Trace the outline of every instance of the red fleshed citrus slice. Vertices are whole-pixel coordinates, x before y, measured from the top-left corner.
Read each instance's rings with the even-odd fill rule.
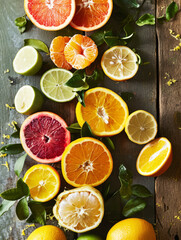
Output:
[[[62,68],[69,70],[73,68],[72,67],[66,60],[64,54],[64,49],[67,43],[69,42],[70,38],[71,37],[64,36],[66,37],[59,36],[55,38],[54,38],[51,43],[50,48],[50,57],[53,62],[57,67]]]
[[[39,28],[45,30],[52,31],[59,30],[67,26],[71,21],[74,15],[75,11],[75,1],[73,0],[24,0],[24,8],[27,15],[33,24],[37,26]]]
[[[83,31],[92,31],[100,28],[107,23],[111,15],[113,7],[113,1],[111,0],[76,0],[76,11],[72,21],[71,21],[70,25],[74,28]]]
[[[43,163],[52,163],[60,161],[63,153],[66,147],[70,142],[70,132],[66,129],[67,125],[63,119],[59,116],[53,113],[49,112],[38,112],[28,117],[23,123],[21,127],[20,133],[20,137],[22,145],[24,149],[30,157],[36,161]]]

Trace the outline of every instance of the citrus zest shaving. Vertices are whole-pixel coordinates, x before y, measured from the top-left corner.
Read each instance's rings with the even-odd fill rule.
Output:
[[[167,82],[167,85],[170,86],[176,82],[177,80],[176,81],[173,77],[173,79],[169,79]]]
[[[25,232],[28,228],[33,227],[35,227],[35,224],[29,224],[31,225],[26,225],[24,229],[22,230],[21,235],[24,236],[25,236]]]
[[[10,104],[5,104],[6,107],[10,109],[15,109],[15,107],[8,105]]]
[[[1,144],[3,145],[4,143],[2,140]]]
[[[7,135],[3,134],[3,138],[6,139],[10,139],[10,135]]]
[[[9,71],[11,70],[8,69],[4,70],[4,74],[11,72]]]
[[[1,164],[1,165],[6,167],[9,172],[9,165],[7,161],[6,162],[5,164]]]
[[[47,220],[52,220],[56,217],[54,215],[48,214],[47,216]]]
[[[5,154],[0,153],[0,158],[3,158],[7,156],[6,152]]]
[[[15,121],[13,121],[7,125],[15,130],[17,130],[16,126],[17,124],[17,122]]]

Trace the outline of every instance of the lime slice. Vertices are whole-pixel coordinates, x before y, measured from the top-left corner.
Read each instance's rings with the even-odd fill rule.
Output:
[[[17,112],[27,115],[29,115],[41,109],[43,102],[44,101],[42,93],[36,88],[28,85],[24,85],[26,86],[21,87],[16,94],[14,101]]]
[[[15,72],[22,75],[33,75],[37,73],[40,69],[42,65],[42,57],[38,51],[34,48],[31,46],[25,46],[18,51],[13,61],[13,67]]]
[[[55,68],[47,71],[42,77],[40,82],[40,86],[43,93],[49,98],[54,101],[59,102],[66,102],[71,100],[75,97],[76,93],[71,90],[73,89],[69,87],[64,84],[74,75],[69,71],[64,69],[59,68]]]

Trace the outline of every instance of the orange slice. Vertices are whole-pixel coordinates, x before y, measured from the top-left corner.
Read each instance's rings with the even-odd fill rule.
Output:
[[[141,151],[137,159],[136,167],[138,172],[142,175],[145,176],[150,176],[154,177],[158,176],[162,174],[168,169],[171,164],[172,160],[172,148],[171,144],[168,139],[162,137],[154,140],[146,145]]]
[[[55,197],[58,193],[60,188],[60,177],[57,171],[52,167],[48,165],[43,164],[39,164],[32,166],[25,174],[23,179],[26,183],[30,190],[30,194],[33,199],[37,201],[44,202],[48,201]]]
[[[96,45],[92,39],[86,36],[84,36],[80,34],[75,34],[70,40],[65,47],[64,53],[65,57],[65,58],[69,64],[70,64],[76,69],[83,69],[90,65],[96,58],[98,54],[98,50]]]
[[[75,11],[75,1],[73,0],[24,0],[24,8],[26,13],[28,17],[34,25],[41,29],[51,31],[59,30],[67,26],[71,21],[74,15]]]
[[[107,23],[111,15],[113,7],[113,1],[111,0],[76,0],[76,11],[72,21],[71,21],[70,25],[74,28],[83,31],[92,31],[100,28]]]
[[[85,92],[84,101],[85,99],[85,108],[79,102],[76,107],[76,114],[77,120],[80,126],[83,126],[84,122],[87,121],[91,128],[93,133],[98,136],[110,136],[115,135],[121,132],[124,128],[129,114],[127,105],[121,97],[112,91],[108,89],[100,87],[96,87],[98,88],[93,88]]]
[[[81,138],[71,142],[64,152],[62,158],[61,167],[62,165],[62,172],[65,179],[69,184],[75,187],[79,187],[85,185],[97,186],[104,182],[110,175],[112,171],[113,166],[113,162],[112,157],[109,151],[105,145],[101,142],[93,138],[85,137],[86,138]]]
[[[59,36],[55,38],[54,38],[51,43],[50,48],[50,57],[53,62],[57,67],[62,68],[69,70],[73,68],[72,67],[66,60],[64,54],[64,49],[67,43],[69,42],[70,38],[71,37],[64,36],[66,37]]]

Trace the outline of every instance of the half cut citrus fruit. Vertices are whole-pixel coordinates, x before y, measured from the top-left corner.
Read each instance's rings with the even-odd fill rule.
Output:
[[[24,149],[31,158],[39,162],[44,163],[52,163],[60,161],[62,157],[62,153],[63,153],[66,147],[70,142],[70,132],[66,129],[67,125],[63,119],[59,116],[53,113],[49,112],[38,112],[28,117],[23,123],[20,130],[20,137],[22,145]]]
[[[62,1],[56,0],[24,0],[24,8],[26,13],[28,17],[34,25],[41,29],[51,31],[59,30],[67,26],[71,21],[74,15],[75,11],[75,1],[73,0],[60,0]]]
[[[79,187],[85,185],[97,186],[104,182],[110,175],[112,171],[113,166],[113,162],[111,154],[105,145],[100,141],[93,138],[85,137],[86,138],[81,138],[71,142],[64,152],[62,156],[62,161],[61,163],[63,176],[68,183],[75,187]]]
[[[147,144],[141,151],[137,159],[136,167],[138,172],[142,175],[145,176],[150,176],[155,177],[160,175],[166,171],[169,167],[171,165],[172,159],[172,148],[171,144],[168,139],[162,137],[154,140]]]
[[[119,133],[124,129],[127,118],[129,114],[127,105],[121,97],[112,91],[108,89],[100,87],[96,87],[98,88],[93,88],[85,92],[84,101],[85,99],[85,108],[79,102],[76,107],[76,115],[79,125],[82,127],[85,121],[89,124],[93,133],[98,136],[110,136],[115,135]]]
[[[90,186],[85,186],[83,187],[77,188],[70,190],[62,192],[57,198],[57,200],[53,210],[54,215],[58,221],[60,226],[64,227],[74,232],[80,233],[88,231],[93,229],[97,227],[101,223],[104,213],[104,204],[103,199],[100,192],[96,189]]]
[[[52,167],[48,165],[43,164],[39,164],[32,166],[25,174],[23,179],[26,183],[30,190],[30,194],[33,199],[37,201],[44,202],[48,201],[55,197],[58,193],[60,188],[60,177],[57,171]]]

